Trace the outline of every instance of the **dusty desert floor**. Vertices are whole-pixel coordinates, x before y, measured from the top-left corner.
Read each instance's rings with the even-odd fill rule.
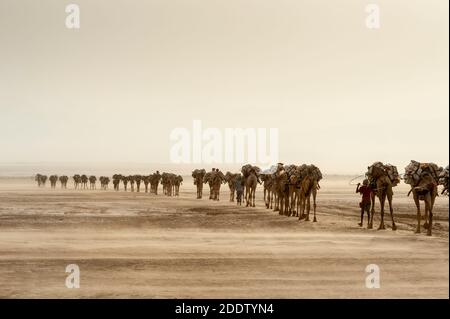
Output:
[[[221,201],[195,200],[195,190],[190,180],[185,181],[179,198],[127,192],[75,190],[71,181],[67,190],[38,188],[31,178],[0,178],[0,298],[51,298],[105,297],[110,298],[356,298],[396,298],[400,297],[449,298],[448,197],[439,197],[436,202],[434,233],[432,237],[413,233],[415,222],[415,207],[411,198],[406,197],[408,187],[402,184],[395,189],[394,205],[398,229],[392,232],[388,216],[387,229],[381,231],[360,228],[357,224],[359,218],[358,197],[345,178],[331,177],[323,179],[318,196],[318,223],[307,222],[282,216],[263,207],[261,186],[258,193],[257,208],[238,207],[228,201],[228,187],[223,185]],[[78,290],[65,287],[65,266],[74,263],[81,268],[81,286]],[[381,288],[368,290],[365,285],[367,264],[377,264],[381,271]],[[377,205],[375,229],[378,225],[379,209]]]

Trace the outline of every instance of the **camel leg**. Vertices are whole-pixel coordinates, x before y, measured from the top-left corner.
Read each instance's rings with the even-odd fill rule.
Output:
[[[307,196],[303,195],[302,202],[301,211],[302,209],[301,218],[302,219],[306,218],[305,210],[306,206],[306,197]]]
[[[245,192],[246,207],[250,206],[249,205],[249,190],[247,186]]]
[[[384,220],[384,208],[386,196],[385,194],[382,194],[380,198],[381,212],[381,219],[380,224],[378,228],[378,230],[380,230],[385,229]]]
[[[371,195],[371,204],[370,215],[368,217],[368,229],[372,229],[373,227],[373,219],[375,212],[375,195],[373,192]]]
[[[256,185],[254,190],[253,188],[253,193],[252,191],[253,195],[252,193],[253,199],[252,197],[253,203],[253,207],[255,207],[255,201],[256,189]]]
[[[265,205],[266,203],[266,195],[267,191],[265,187],[263,192],[264,200]]]
[[[429,222],[428,224],[429,219],[428,212],[429,214],[429,210],[427,208],[428,194],[429,194],[428,192],[426,196],[425,194],[424,200],[425,206],[425,212],[424,221],[425,221],[423,225],[424,228],[427,229],[429,228]]]
[[[300,206],[299,211],[299,220],[303,219],[305,217],[304,213],[305,207],[305,198],[303,194],[300,194],[299,203]]]
[[[388,201],[390,212],[391,219],[392,223],[392,229],[393,231],[397,230],[397,228],[395,224],[393,212],[392,198],[392,194],[389,194],[388,197]]]
[[[296,209],[296,200],[297,198],[295,188],[294,188],[291,199],[291,207],[292,215],[294,216],[298,216],[298,211]]]
[[[425,197],[425,209],[427,212],[428,218],[427,223],[428,221],[427,236],[431,236],[432,234],[432,208],[433,208],[431,195],[429,192]]]
[[[310,211],[310,196],[307,197],[306,206],[306,217],[305,221],[310,221],[309,217]]]
[[[316,215],[316,199],[317,191],[315,190],[314,189],[312,194],[313,198],[313,211],[314,215],[313,218],[313,222],[317,222]]]
[[[277,206],[279,214],[280,215],[284,214],[283,213],[283,197],[279,193],[277,200]]]

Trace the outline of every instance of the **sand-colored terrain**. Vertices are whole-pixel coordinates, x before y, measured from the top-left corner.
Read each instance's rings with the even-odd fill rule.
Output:
[[[74,190],[71,181],[67,190],[38,188],[30,178],[0,178],[0,297],[7,298],[27,297],[88,298],[106,297],[183,298],[346,298],[449,297],[448,198],[440,196],[436,201],[434,233],[432,237],[413,233],[415,222],[415,208],[412,198],[406,197],[408,186],[402,185],[395,188],[394,204],[398,231],[390,230],[390,219],[387,215],[387,229],[382,231],[359,228],[358,196],[345,178],[330,177],[322,182],[318,197],[318,224],[281,216],[263,207],[261,190],[259,186],[257,208],[238,207],[233,203],[228,203],[228,187],[223,185],[221,202],[213,202],[207,199],[197,200],[192,182],[186,179],[179,198],[127,192]],[[81,269],[81,288],[68,290],[65,285],[65,266],[76,263]],[[365,285],[365,269],[368,264],[377,264],[381,271],[381,288],[368,290]],[[379,225],[379,210],[377,205],[375,228]]]

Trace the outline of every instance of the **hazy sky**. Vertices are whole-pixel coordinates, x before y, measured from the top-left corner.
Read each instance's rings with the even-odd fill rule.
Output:
[[[327,173],[350,173],[364,171],[368,164],[378,160],[397,164],[402,171],[409,160],[430,161],[447,166],[449,153],[448,62],[448,0],[388,0],[384,1],[342,0],[193,0],[123,1],[0,0],[0,162],[26,162],[49,161],[168,163],[171,144],[169,134],[175,126],[191,128],[193,119],[201,120],[205,127],[274,127],[279,128],[280,160],[286,163],[314,163]],[[81,28],[77,30],[66,29],[65,5],[77,3],[81,11]],[[376,2],[380,6],[381,29],[367,29],[365,5]]]

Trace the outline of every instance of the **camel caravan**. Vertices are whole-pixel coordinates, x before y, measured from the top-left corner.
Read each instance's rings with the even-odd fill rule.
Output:
[[[156,173],[149,175],[128,175],[114,174],[112,177],[112,183],[115,191],[120,191],[120,184],[122,184],[124,191],[139,192],[141,191],[141,186],[144,185],[145,193],[158,194],[158,186],[160,182],[163,187],[163,193],[168,196],[179,196],[179,190],[183,180],[182,176],[170,173],[164,173],[160,174],[158,170]],[[72,177],[75,189],[85,189],[96,190],[97,181],[97,177],[93,175],[88,176],[84,174],[83,175],[77,174]],[[51,184],[51,188],[55,188],[58,181],[60,182],[62,188],[66,190],[69,177],[65,175],[61,176],[53,175],[49,177],[38,173],[35,177],[35,181],[37,182],[39,187],[44,187],[48,178]],[[108,190],[111,179],[105,176],[101,176],[98,178],[101,190]]]
[[[316,210],[317,206],[316,202],[317,194],[320,189],[319,183],[322,179],[322,174],[319,168],[313,164],[291,165],[278,164],[262,171],[258,166],[247,164],[242,167],[240,172],[227,172],[223,174],[217,167],[208,172],[204,169],[195,169],[192,173],[193,182],[196,188],[196,199],[202,199],[204,183],[209,185],[209,200],[220,201],[220,192],[222,184],[227,184],[230,192],[228,200],[247,207],[256,207],[255,196],[258,184],[262,185],[264,206],[282,215],[296,217],[300,220],[310,221],[310,213],[312,208],[313,222],[317,222]],[[406,196],[412,196],[417,209],[417,223],[416,234],[421,232],[421,217],[420,202],[424,202],[424,221],[423,228],[427,230],[427,235],[432,236],[433,210],[435,199],[439,195],[437,186],[444,186],[441,195],[449,195],[448,185],[449,175],[449,167],[443,168],[433,163],[420,163],[412,160],[405,168],[405,172],[402,177],[394,165],[376,162],[369,166],[362,186],[359,182],[355,192],[362,194],[361,209],[361,221],[358,225],[363,226],[363,219],[367,213],[367,228],[372,230],[377,198],[380,206],[380,222],[378,229],[385,229],[385,207],[387,202],[393,231],[397,229],[395,222],[393,204],[394,189],[402,180],[412,188]],[[143,185],[145,193],[158,195],[158,185],[162,184],[162,193],[167,196],[179,196],[183,179],[181,175],[157,172],[149,175],[128,175],[114,174],[111,179],[103,175],[98,178],[101,190],[107,190],[111,181],[115,191],[119,191],[122,183],[123,191],[140,192]],[[35,179],[39,187],[44,187],[49,179],[52,188],[56,188],[56,183],[60,182],[62,188],[67,188],[68,176],[46,175],[36,174]],[[72,178],[75,189],[96,189],[97,177],[75,174]]]
[[[420,233],[421,225],[421,221],[420,200],[425,203],[424,227],[427,231],[428,236],[432,236],[432,225],[433,209],[436,196],[438,196],[438,184],[444,187],[441,194],[446,194],[448,197],[448,167],[444,169],[433,163],[422,163],[412,160],[405,168],[405,172],[402,178],[397,169],[394,165],[377,162],[368,167],[368,170],[365,175],[366,179],[361,188],[359,182],[356,191],[362,193],[363,199],[360,204],[361,210],[361,223],[358,225],[362,226],[364,212],[368,213],[368,227],[370,230],[373,226],[373,219],[375,212],[375,198],[378,197],[380,205],[380,224],[378,229],[385,229],[384,218],[384,212],[386,200],[387,200],[392,224],[392,231],[397,229],[394,218],[393,199],[393,190],[400,182],[403,179],[405,183],[411,186],[408,196],[412,193],[415,204],[417,208],[417,224],[416,233]]]
[[[280,162],[276,167],[274,166],[265,171],[261,172],[264,190],[264,199],[266,208],[276,210],[281,215],[298,217],[299,220],[305,219],[305,221],[310,221],[309,217],[311,208],[311,198],[313,206],[313,222],[317,222],[316,211],[316,202],[317,192],[320,188],[319,182],[322,178],[322,174],[319,168],[312,164],[308,165],[304,164],[300,165],[284,165]]]
[[[197,169],[192,172],[192,176],[197,190],[197,199],[201,199],[203,191],[203,184],[209,183],[210,193],[209,199],[219,201],[221,183],[227,183],[229,187],[230,193],[229,201],[234,203],[235,197],[238,205],[242,205],[242,197],[244,198],[246,207],[255,207],[255,198],[257,185],[262,183],[264,194],[264,202],[267,209],[272,209],[279,212],[280,215],[293,216],[309,221],[309,216],[311,205],[311,196],[313,202],[314,222],[317,222],[316,211],[316,197],[322,175],[319,169],[313,165],[285,165],[279,162],[277,166],[272,166],[269,170],[262,171],[259,167],[248,164],[242,166],[240,173],[234,173],[228,172],[224,175],[219,169],[213,168],[209,173],[202,169]]]

